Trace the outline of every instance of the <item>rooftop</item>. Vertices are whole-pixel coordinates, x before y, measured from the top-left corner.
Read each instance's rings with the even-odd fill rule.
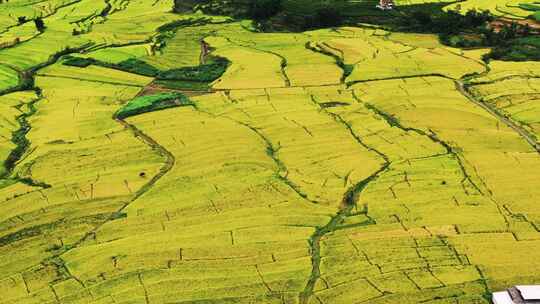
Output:
[[[520,285],[511,288],[505,291],[497,292],[493,293],[493,304],[535,304],[540,303],[540,285]]]

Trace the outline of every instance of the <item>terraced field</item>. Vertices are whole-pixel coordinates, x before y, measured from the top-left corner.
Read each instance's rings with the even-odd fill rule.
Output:
[[[497,16],[510,18],[513,19],[522,19],[531,16],[537,16],[540,9],[539,2],[536,0],[465,0],[461,1],[443,0],[396,0],[395,3],[399,5],[414,5],[430,3],[446,3],[450,4],[445,9],[456,9],[461,12],[465,13],[471,9],[480,10],[488,10],[493,14]]]
[[[520,19],[537,14],[535,13],[538,9],[538,2],[535,0],[495,0],[491,1],[483,0],[468,0],[463,3],[456,3],[449,6],[449,8],[459,9],[460,11],[465,12],[471,9],[484,10],[488,10],[494,14],[500,16],[515,19]]]
[[[442,46],[435,35],[395,33],[367,26],[334,28],[298,33],[258,33],[250,30],[249,22],[198,14],[182,15],[171,14],[172,1],[121,0],[39,1],[13,0],[0,4],[1,38],[14,42],[0,49],[0,157],[5,165],[0,170],[0,303],[296,303],[300,304],[411,303],[490,303],[490,292],[516,285],[540,282],[540,162],[540,80],[538,62],[482,62],[486,49],[464,50]],[[38,33],[32,20],[41,15],[47,29]],[[227,60],[224,73],[208,73],[207,69]],[[13,16],[26,16],[23,23]]]

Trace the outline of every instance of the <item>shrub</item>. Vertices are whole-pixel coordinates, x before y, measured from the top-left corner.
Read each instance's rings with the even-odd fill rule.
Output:
[[[34,21],[36,28],[39,32],[43,32],[46,28],[45,24],[42,18],[40,17],[35,19],[34,20]]]
[[[343,17],[340,11],[334,7],[328,6],[320,8],[316,11],[315,17],[317,22],[316,27],[333,27],[341,25],[343,21]]]

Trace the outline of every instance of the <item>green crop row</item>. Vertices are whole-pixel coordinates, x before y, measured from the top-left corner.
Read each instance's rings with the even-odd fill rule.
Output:
[[[113,68],[132,73],[147,76],[154,77],[159,80],[170,81],[182,81],[204,83],[209,83],[219,78],[225,71],[229,65],[228,60],[221,58],[215,58],[206,64],[190,67],[184,67],[173,69],[163,71],[143,61],[134,58],[128,59],[117,64],[107,63],[95,59],[70,56],[67,56],[63,62],[64,65],[70,66],[74,66],[83,68],[91,65],[95,65]]]
[[[180,93],[161,93],[161,94],[142,96],[136,98],[130,101],[114,115],[118,118],[123,119],[127,117],[149,112],[173,107],[182,106],[193,105],[193,103],[184,95]]]

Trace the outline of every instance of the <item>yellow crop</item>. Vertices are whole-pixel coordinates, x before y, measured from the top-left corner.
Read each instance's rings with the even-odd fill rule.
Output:
[[[17,44],[0,50],[0,257],[0,303],[202,303],[341,304],[486,303],[490,292],[518,284],[538,283],[540,270],[540,161],[538,154],[540,95],[539,66],[533,62],[481,61],[486,49],[464,50],[443,46],[433,34],[397,33],[367,25],[289,33],[256,33],[248,22],[201,14],[178,15],[171,12],[172,1],[125,0],[97,1],[52,0],[35,3],[14,0],[0,4],[1,43],[19,38]],[[167,108],[119,119],[115,113],[136,97],[166,93],[190,100],[167,104]],[[467,0],[449,7],[492,9],[502,16],[522,17],[516,1]],[[204,68],[217,61],[229,63],[225,72],[202,84],[191,79],[212,74]],[[15,16],[42,17],[48,29],[38,34],[31,20],[21,25]],[[446,1],[402,0],[395,2],[403,6]],[[164,72],[175,80],[150,77]],[[69,60],[82,66],[65,65]]]

